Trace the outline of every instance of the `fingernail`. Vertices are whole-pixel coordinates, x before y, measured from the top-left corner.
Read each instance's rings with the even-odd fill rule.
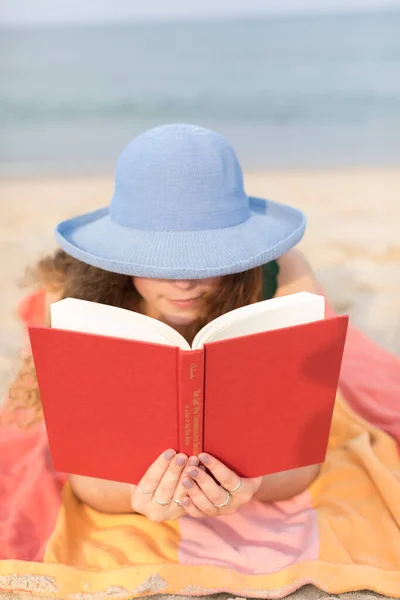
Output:
[[[175,464],[181,466],[186,463],[187,457],[185,455],[178,455],[175,460]]]
[[[186,507],[190,506],[190,500],[188,498],[184,498],[182,501],[183,503]]]
[[[201,454],[200,453],[199,458],[204,464],[207,464],[209,461],[209,456],[206,454]]]
[[[188,475],[190,475],[192,477],[197,477],[198,474],[198,470],[194,469],[189,470],[191,471],[187,471]]]
[[[188,489],[189,489],[193,486],[193,482],[191,480],[187,479],[186,478],[183,482],[183,486]]]
[[[197,466],[199,462],[198,458],[196,457],[191,457],[189,460],[188,465],[191,466]]]
[[[167,461],[171,460],[175,454],[175,451],[173,450],[169,450],[165,452],[164,457]]]

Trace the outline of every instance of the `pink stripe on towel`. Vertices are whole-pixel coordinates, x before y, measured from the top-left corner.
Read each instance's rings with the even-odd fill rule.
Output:
[[[340,377],[339,387],[350,407],[359,415],[367,421],[390,435],[400,444],[400,368],[399,358],[384,349],[350,324],[348,330],[344,352]],[[330,317],[336,314],[327,302],[326,316]]]
[[[317,559],[319,550],[317,519],[316,513],[311,507],[311,498],[307,491],[290,500],[273,504],[264,504],[255,500],[242,507],[235,515],[214,518],[195,519],[187,516],[180,519],[181,542],[179,548],[179,563],[187,565],[204,565],[209,564],[231,568],[237,571],[248,574],[264,574],[271,573],[298,562]]]

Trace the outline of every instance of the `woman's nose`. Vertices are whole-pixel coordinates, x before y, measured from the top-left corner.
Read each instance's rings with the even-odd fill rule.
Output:
[[[180,289],[185,289],[185,290],[193,288],[196,284],[196,280],[174,280],[173,282],[174,286]]]

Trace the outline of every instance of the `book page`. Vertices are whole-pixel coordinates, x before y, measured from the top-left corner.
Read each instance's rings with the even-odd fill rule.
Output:
[[[300,292],[289,295],[270,299],[236,309],[219,317],[202,328],[195,337],[192,348],[199,349],[206,343],[253,334],[265,331],[293,326],[324,319],[325,311],[325,300],[323,296],[307,292]]]
[[[55,302],[50,305],[51,321],[51,327],[59,329],[81,332],[166,345],[176,346],[186,350],[190,350],[190,346],[178,332],[168,325],[150,317],[126,309],[73,298],[67,298],[60,301]]]

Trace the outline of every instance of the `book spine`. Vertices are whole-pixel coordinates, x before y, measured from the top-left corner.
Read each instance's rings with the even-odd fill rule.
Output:
[[[203,421],[204,413],[204,349],[189,351],[179,350],[178,363],[178,420],[179,452],[183,452],[189,456],[198,454],[203,451],[203,445],[204,425]]]

